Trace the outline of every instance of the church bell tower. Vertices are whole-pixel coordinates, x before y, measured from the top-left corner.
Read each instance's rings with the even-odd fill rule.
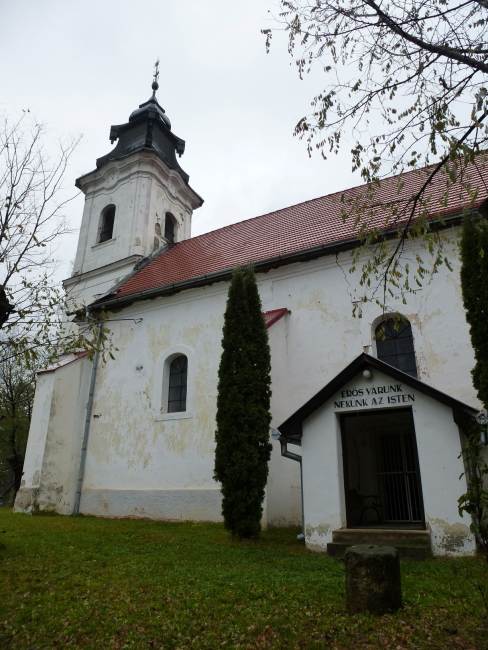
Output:
[[[146,257],[156,254],[163,247],[170,246],[191,236],[191,220],[193,210],[201,206],[204,200],[189,186],[189,176],[180,166],[177,159],[184,153],[185,142],[172,132],[170,120],[156,98],[158,88],[159,62],[156,62],[151,97],[132,112],[127,123],[110,127],[110,141],[118,143],[113,150],[96,161],[96,169],[78,178],[75,185],[85,194],[85,203],[72,276],[63,282],[70,302],[77,307],[88,304],[104,295],[133,270],[136,264]]]

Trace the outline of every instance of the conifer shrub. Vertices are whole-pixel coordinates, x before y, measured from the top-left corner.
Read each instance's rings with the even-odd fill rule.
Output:
[[[251,538],[259,535],[271,447],[269,440],[270,422],[270,355],[267,332],[261,310],[261,303],[254,274],[250,269],[237,269],[233,275],[229,290],[224,321],[221,357],[218,382],[216,443],[214,478],[221,483],[223,524],[234,535],[240,538]]]
[[[483,406],[488,410],[488,224],[486,219],[477,219],[472,216],[466,216],[464,220],[461,248],[461,280],[463,299],[472,344],[475,356],[475,365],[472,371],[473,382]],[[479,547],[485,554],[488,561],[488,456],[480,426],[473,421],[469,426],[465,427],[465,442],[463,446],[463,457],[465,465],[468,488],[458,501],[459,511],[470,513],[472,520],[471,528],[476,537]]]
[[[462,267],[461,272],[461,280],[464,306],[466,311],[466,316],[470,329],[471,342],[474,350],[476,363],[472,372],[474,385],[477,390],[480,401],[488,409],[488,223],[484,220],[476,220],[471,216],[465,218],[461,246]]]

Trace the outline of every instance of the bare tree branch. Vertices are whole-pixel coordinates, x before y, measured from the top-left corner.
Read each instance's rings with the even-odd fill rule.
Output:
[[[366,4],[372,8],[377,14],[381,22],[384,22],[392,31],[396,33],[404,39],[418,46],[422,49],[445,57],[467,65],[474,69],[488,73],[488,64],[475,58],[467,56],[462,53],[467,50],[453,48],[439,43],[435,44],[419,38],[414,35],[407,32],[388,15],[384,12],[374,0],[364,0]]]
[[[477,175],[465,173],[468,167],[476,164],[476,155],[488,144],[488,130],[485,117],[488,107],[488,0],[424,0],[420,3],[409,0],[280,0],[279,28],[287,33],[289,54],[294,58],[300,78],[318,65],[324,74],[324,88],[311,100],[311,111],[297,122],[293,134],[305,140],[309,156],[318,151],[325,159],[346,149],[351,151],[352,172],[358,171],[366,184],[361,196],[350,197],[343,205],[343,217],[352,220],[369,252],[366,258],[360,250],[353,253],[353,268],[360,270],[358,291],[364,292],[361,300],[379,302],[385,308],[386,294],[403,298],[412,289],[410,275],[419,286],[428,275],[424,266],[430,266],[430,277],[442,262],[448,265],[441,239],[421,223],[428,213],[443,208],[453,183],[458,183],[468,198],[476,189],[469,184]],[[414,197],[406,199],[399,180],[397,195],[384,199],[385,229],[397,228],[401,236],[392,253],[391,246],[373,226],[378,180],[422,167],[436,170]],[[406,239],[419,238],[424,251],[413,266],[403,260]],[[427,190],[437,176],[437,194],[432,198]],[[269,50],[274,29],[265,29],[266,46]],[[383,301],[376,297],[374,286],[383,287]],[[448,170],[441,182],[439,171]]]

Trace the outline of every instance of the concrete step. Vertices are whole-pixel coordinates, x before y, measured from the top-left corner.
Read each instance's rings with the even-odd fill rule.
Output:
[[[396,547],[401,558],[405,558],[419,560],[424,560],[432,557],[432,553],[430,547],[412,545],[387,544]],[[339,558],[343,557],[347,548],[354,544],[348,543],[340,543],[332,542],[327,545],[327,554],[333,557]]]
[[[372,528],[368,529],[362,528],[357,529],[347,528],[343,528],[333,531],[332,542],[328,544],[327,549],[328,554],[335,557],[342,557],[349,546],[361,544],[388,545],[397,548],[401,557],[405,557],[415,559],[425,559],[432,556],[430,532],[426,530],[400,529],[388,529]]]
[[[345,543],[349,545],[358,544],[377,544],[397,546],[416,546],[430,549],[431,545],[430,532],[426,530],[400,529],[381,529],[377,528],[371,529],[358,528],[360,529],[343,528],[333,531],[333,537],[332,541],[335,543]]]

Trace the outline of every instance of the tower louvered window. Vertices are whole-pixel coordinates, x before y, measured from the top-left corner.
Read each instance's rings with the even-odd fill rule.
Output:
[[[176,221],[174,217],[171,213],[167,212],[165,216],[164,237],[168,243],[174,243],[175,241]]]
[[[101,216],[100,229],[99,233],[98,244],[109,240],[113,238],[113,234],[115,214],[115,210],[116,210],[114,205],[108,205],[103,209]]]

